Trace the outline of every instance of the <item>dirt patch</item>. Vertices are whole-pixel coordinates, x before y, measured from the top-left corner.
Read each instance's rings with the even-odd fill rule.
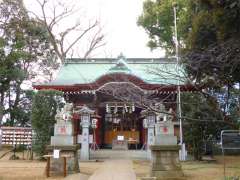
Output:
[[[0,161],[0,180],[41,180],[45,179],[52,180],[57,180],[64,179],[63,176],[51,176],[53,177],[46,178],[45,173],[46,161],[32,160],[22,160],[22,154],[21,152],[16,154],[19,158],[20,156],[20,160],[9,160],[9,159],[12,154],[13,153],[9,153],[3,157]],[[87,180],[90,175],[94,173],[95,170],[99,168],[102,164],[102,162],[80,162],[79,164],[81,172],[78,174],[68,175],[66,179],[72,180],[73,179]],[[6,150],[2,150],[1,152],[0,150],[0,155],[7,151]]]
[[[223,163],[223,159],[220,155],[219,157],[214,157],[216,158],[216,162],[211,162],[211,163],[204,161],[190,161],[181,163],[183,171],[188,180],[217,180],[224,179]],[[240,156],[227,156],[226,158],[225,156],[226,168],[226,176],[231,177],[240,177]],[[134,167],[134,169],[138,179],[140,180],[142,178],[140,177],[145,177],[149,175],[150,169],[150,161],[146,161],[135,160],[133,161]]]

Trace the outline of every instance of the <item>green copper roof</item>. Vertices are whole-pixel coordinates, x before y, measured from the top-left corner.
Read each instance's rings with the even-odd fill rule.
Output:
[[[67,59],[65,63],[61,67],[57,75],[56,79],[49,83],[43,85],[65,85],[84,84],[93,82],[104,75],[115,73],[120,73],[129,74],[137,77],[150,84],[161,84],[168,85],[177,84],[176,71],[177,73],[176,62],[172,59],[152,59],[136,58],[122,59],[124,58],[119,59],[107,58],[105,59],[97,58],[95,59]],[[181,84],[183,84],[185,80],[181,77]]]

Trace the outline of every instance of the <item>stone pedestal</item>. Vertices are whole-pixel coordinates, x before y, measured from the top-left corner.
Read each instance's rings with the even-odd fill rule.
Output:
[[[155,139],[155,143],[153,144],[162,145],[168,145],[166,146],[171,145],[176,145],[177,143],[177,138],[176,136],[164,135],[157,135]]]
[[[71,103],[67,103],[62,111],[57,111],[57,113],[55,117],[56,121],[57,121],[54,126],[54,136],[51,137],[51,143],[48,147],[47,145],[47,150],[49,155],[53,155],[54,150],[60,150],[60,156],[63,155],[67,155],[70,157],[66,159],[67,167],[67,173],[76,173],[80,172],[79,168],[78,159],[78,153],[79,145],[74,144],[73,130],[73,126],[71,118],[72,118],[71,113],[72,115],[72,105]],[[51,158],[50,163],[50,169],[51,173],[56,174],[62,174],[63,172],[63,158],[59,157],[61,158]]]
[[[76,173],[80,172],[79,168],[78,159],[78,154],[77,152],[80,147],[79,146],[79,145],[74,144],[73,130],[73,126],[71,121],[59,121],[55,124],[54,129],[54,136],[51,137],[51,145],[47,146],[47,148],[48,154],[52,155],[55,148],[56,149],[60,150],[60,156],[63,155],[68,155],[72,157],[68,158],[67,159],[67,173]],[[50,169],[51,173],[56,174],[62,174],[63,168],[63,159],[61,158],[57,158],[59,159],[52,158],[50,162]]]
[[[80,148],[79,145],[70,145],[62,146],[64,145],[57,146],[49,145],[46,150],[48,151],[48,154],[52,155],[54,149],[59,149],[60,151],[60,156],[63,155],[68,155],[72,157],[68,158],[67,159],[67,173],[69,174],[76,173],[80,172],[79,168],[78,159],[78,149]],[[50,173],[53,174],[62,174],[63,172],[63,160],[62,158],[54,159],[56,158],[51,158],[50,165]]]
[[[156,177],[157,180],[163,180],[167,179],[170,180],[184,179],[184,175],[182,171],[180,162],[179,161],[179,151],[180,147],[177,143],[177,138],[174,134],[174,126],[172,122],[173,121],[169,121],[165,120],[167,121],[160,121],[155,124],[155,130],[156,136],[155,134],[154,145],[150,146],[152,158],[151,159],[152,163],[151,164],[151,173],[150,173],[152,177]]]
[[[61,121],[62,122],[57,122],[54,126],[54,136],[51,137],[51,145],[54,146],[70,146],[74,144],[73,130],[73,126],[71,122]]]
[[[180,146],[176,145],[151,145],[150,148],[152,152],[151,174],[151,177],[157,177],[155,178],[160,180],[164,179],[183,179],[183,174],[179,160],[179,156],[178,151],[179,153]]]

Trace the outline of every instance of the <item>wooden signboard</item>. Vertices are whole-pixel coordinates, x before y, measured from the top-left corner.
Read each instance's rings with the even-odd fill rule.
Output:
[[[221,141],[222,149],[240,149],[240,131],[238,130],[225,130],[221,132]]]
[[[225,150],[240,150],[240,130],[222,130],[221,133],[221,142],[222,154],[224,161],[224,177],[226,177],[226,166],[225,157],[224,159],[225,155]]]

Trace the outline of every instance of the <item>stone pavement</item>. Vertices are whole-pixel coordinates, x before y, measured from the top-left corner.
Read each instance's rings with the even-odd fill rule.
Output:
[[[130,160],[109,160],[105,161],[101,168],[100,168],[94,172],[95,173],[91,176],[90,176],[89,180],[136,180],[136,175],[133,169],[132,161]]]
[[[75,174],[71,174],[67,175],[67,177],[63,179],[68,180],[88,180],[89,178],[89,176],[84,174],[77,173]]]

